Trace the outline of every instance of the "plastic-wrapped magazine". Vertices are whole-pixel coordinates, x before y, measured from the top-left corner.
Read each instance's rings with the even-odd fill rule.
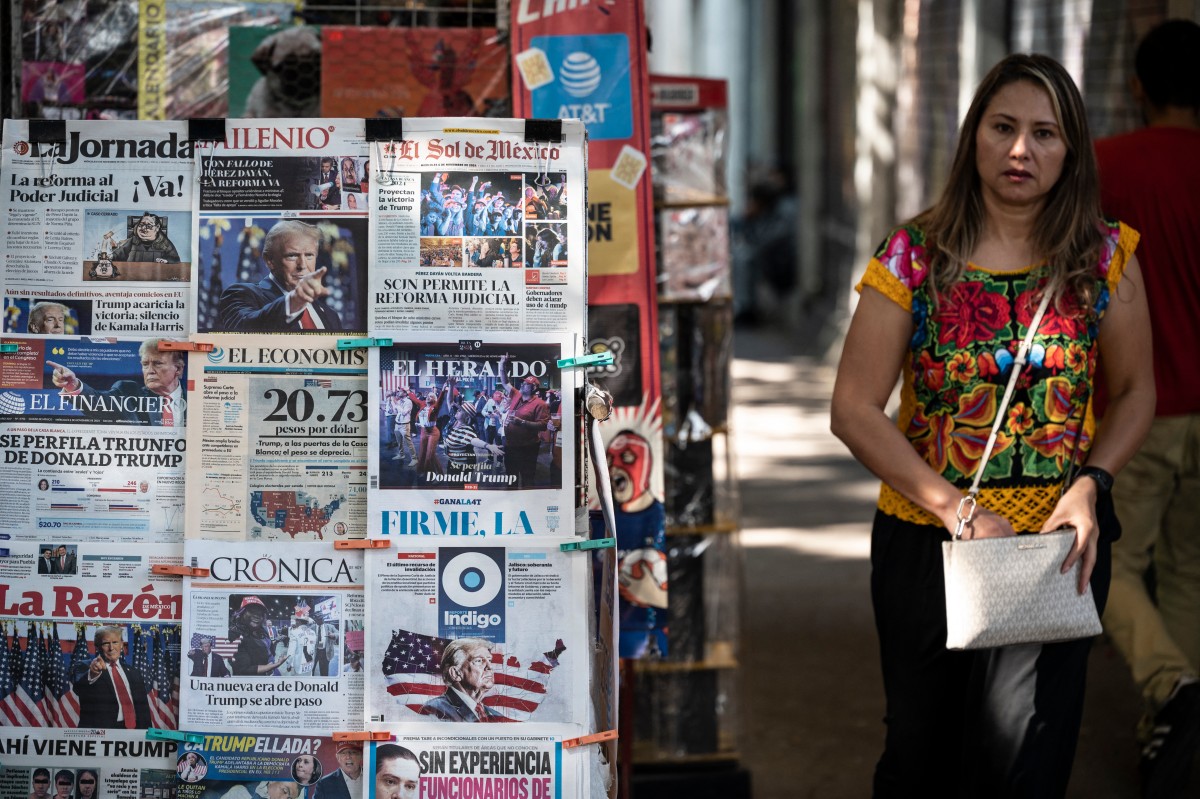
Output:
[[[181,725],[186,729],[244,730],[270,728],[353,730],[362,728],[363,551],[335,549],[331,543],[256,542],[214,542],[190,540],[185,545],[187,563],[208,573],[184,578],[184,643],[191,670],[181,678]]]
[[[152,573],[155,565],[181,565],[180,545],[78,543],[70,536],[46,531],[39,542],[8,542],[0,558],[0,726],[79,728],[91,734],[103,730],[177,729],[180,663],[180,577]]]

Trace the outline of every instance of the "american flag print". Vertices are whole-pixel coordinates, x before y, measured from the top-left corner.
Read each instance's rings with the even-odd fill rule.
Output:
[[[394,631],[389,645],[383,656],[382,671],[387,683],[387,691],[400,703],[413,712],[420,713],[425,702],[444,693],[447,687],[440,670],[441,653],[451,640],[400,629]],[[549,678],[563,649],[560,640],[552,651],[540,655],[526,668],[513,656],[505,656],[500,645],[494,645],[491,658],[496,687],[481,700],[485,706],[500,714],[496,721],[513,722],[527,721],[547,696]]]

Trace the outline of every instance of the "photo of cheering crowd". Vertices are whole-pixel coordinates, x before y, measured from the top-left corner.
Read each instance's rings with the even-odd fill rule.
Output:
[[[193,666],[193,676],[226,677],[253,676],[337,676],[340,668],[341,642],[339,598],[324,596],[287,596],[263,594],[230,594],[228,637],[200,633],[194,634],[187,655]]]
[[[527,225],[525,235],[526,249],[528,253],[527,266],[536,269],[545,269],[555,267],[566,267],[568,264],[566,223],[540,223]]]
[[[523,266],[523,256],[522,239],[518,237],[486,238],[468,240],[466,262],[469,267],[476,268],[519,268]]]
[[[420,263],[422,267],[432,267],[455,268],[463,266],[462,239],[454,237],[432,237],[420,239]]]
[[[522,201],[525,219],[529,221],[538,220],[561,221],[567,219],[567,176],[565,172],[542,175],[532,173],[525,175],[525,184]]]
[[[469,173],[440,172],[433,175],[429,185],[421,190],[421,236],[497,236],[520,235],[524,211],[520,199],[522,195],[523,181],[520,174],[494,173],[475,174]]]
[[[552,370],[541,379],[524,371],[532,356],[545,361],[544,347],[511,345],[507,348],[523,354],[510,356],[498,345],[486,345],[470,356],[477,366],[471,378],[429,378],[422,368],[431,356],[417,355],[418,375],[404,374],[398,365],[410,363],[410,354],[398,347],[381,349],[379,469],[381,488],[422,488],[434,485],[449,487],[476,485],[481,489],[561,488],[561,448],[556,445],[561,423],[561,390],[551,383]]]

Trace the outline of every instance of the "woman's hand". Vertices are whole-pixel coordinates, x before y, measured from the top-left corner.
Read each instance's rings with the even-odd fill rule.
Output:
[[[1095,508],[1098,489],[1094,480],[1087,478],[1076,480],[1061,498],[1040,532],[1050,532],[1065,527],[1074,527],[1076,532],[1074,545],[1060,568],[1065,575],[1081,558],[1082,562],[1077,590],[1081,594],[1085,591],[1097,559],[1098,527]]]
[[[995,513],[978,505],[971,520],[964,528],[964,539],[1003,537],[1014,536],[1016,533],[1007,519]],[[957,525],[956,517],[954,523],[946,526],[953,533]]]

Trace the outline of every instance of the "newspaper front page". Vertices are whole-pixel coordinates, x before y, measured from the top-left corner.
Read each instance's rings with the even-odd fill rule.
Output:
[[[176,767],[178,799],[297,799],[304,797],[363,799],[363,742],[337,742],[327,735],[278,732],[253,734],[205,733],[203,743],[186,743],[180,748]]]
[[[284,729],[354,730],[363,728],[363,551],[335,549],[331,543],[267,542],[214,542],[190,540],[184,544],[188,565],[209,570],[209,576],[184,578],[184,635],[194,667],[181,687],[181,725],[187,729],[211,730]]]
[[[36,541],[47,534],[68,537],[75,541],[177,541],[183,539],[184,469],[186,446],[185,353],[159,349],[160,339],[52,338],[7,336],[5,341],[18,344],[18,351],[0,357],[0,481],[7,487],[0,495],[0,537]]]
[[[175,799],[177,742],[172,741],[146,740],[144,732],[124,729],[68,729],[62,730],[9,731],[0,734],[0,796],[4,799],[54,799],[59,796],[74,799]]]
[[[5,332],[57,335],[186,335],[192,322],[189,294],[193,273],[192,229],[193,147],[187,140],[187,122],[66,121],[65,142],[30,143],[28,120],[5,120],[0,171],[3,175],[4,259],[0,277]]]
[[[225,141],[197,147],[198,188],[195,193],[197,273],[195,288],[197,332],[336,334],[367,331],[368,198],[368,161],[363,119],[226,119]]]
[[[556,361],[572,352],[568,335],[509,336],[475,333],[469,340],[423,339],[395,336],[392,345],[370,351],[369,405],[378,411],[371,414],[367,535],[371,537],[418,535],[490,536],[569,533],[574,523],[575,395],[579,370],[559,370]]]
[[[338,350],[332,337],[250,336],[197,336],[194,340],[215,344],[211,352],[194,352],[190,359],[189,401],[193,410],[187,472],[189,537],[231,540],[329,540],[364,537],[367,508],[367,354],[365,349]]]
[[[180,545],[79,543],[72,537],[50,535],[37,542],[10,542],[0,560],[0,726],[117,729],[177,728],[180,651],[181,582],[178,576],[153,574],[153,565],[181,565]]]
[[[371,215],[371,330],[479,330],[577,333],[585,328],[587,226],[585,206],[586,145],[584,125],[576,120],[562,121],[563,142],[526,142],[524,120],[431,118],[404,120],[403,141],[372,142]]]
[[[578,769],[562,751],[561,742],[550,736],[532,735],[400,735],[394,743],[370,743],[368,753],[368,799],[501,799],[555,799],[584,796],[578,783]]]
[[[589,674],[592,658],[582,609],[588,604],[587,553],[560,551],[561,539],[527,539],[502,546],[472,546],[442,538],[398,541],[396,550],[372,551],[368,559],[367,664],[367,722],[374,728],[382,727],[398,733],[413,730],[410,723],[499,722],[559,725],[559,732],[588,718]]]

